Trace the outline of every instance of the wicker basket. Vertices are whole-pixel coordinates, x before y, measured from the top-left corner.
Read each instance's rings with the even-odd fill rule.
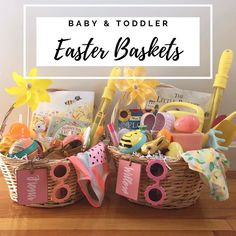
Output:
[[[140,159],[130,154],[125,154],[118,151],[117,148],[110,146],[108,149],[114,161],[117,170],[119,163],[119,159],[128,160],[142,165],[141,169],[141,173],[139,190],[138,197],[137,201],[129,199],[129,201],[134,202],[139,204],[161,209],[169,209],[182,208],[187,207],[195,203],[199,197],[202,186],[202,182],[198,173],[193,171],[189,169],[187,164],[181,159],[176,162],[168,162],[168,165],[172,168],[168,172],[167,177],[161,181],[160,185],[165,189],[166,195],[163,204],[155,207],[145,201],[144,192],[147,187],[155,182],[147,176],[146,171],[147,159]]]
[[[61,207],[72,204],[81,199],[83,195],[77,183],[77,177],[76,172],[72,164],[67,159],[55,160],[40,160],[32,162],[24,160],[9,158],[0,154],[0,165],[3,175],[8,186],[10,196],[13,201],[18,202],[17,192],[16,171],[24,169],[32,169],[45,168],[47,169],[48,193],[48,202],[43,204],[31,204],[27,206],[33,207],[52,208],[57,207]],[[69,185],[71,190],[71,194],[69,198],[65,202],[61,203],[56,203],[51,200],[53,188],[58,184],[56,180],[55,182],[50,175],[50,171],[52,166],[60,163],[65,163],[69,165],[70,171],[68,176],[64,183]]]

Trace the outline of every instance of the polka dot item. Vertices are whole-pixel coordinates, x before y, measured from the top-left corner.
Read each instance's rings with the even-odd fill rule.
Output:
[[[89,158],[90,166],[96,166],[98,164],[102,164],[106,162],[106,154],[105,147],[104,143],[101,142],[95,146],[87,151],[89,154]]]
[[[87,151],[83,153],[79,153],[75,156],[68,157],[76,170],[78,179],[78,183],[82,191],[91,205],[95,207],[100,207],[102,203],[104,197],[105,187],[105,182],[107,177],[109,173],[109,167],[107,162],[106,149],[104,143],[100,142],[95,146],[91,148]],[[89,188],[93,190],[94,194],[91,193],[88,189]],[[94,195],[97,197],[94,200]]]

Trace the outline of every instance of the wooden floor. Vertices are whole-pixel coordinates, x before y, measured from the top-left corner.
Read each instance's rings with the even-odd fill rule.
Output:
[[[109,189],[107,196],[102,207],[98,209],[91,207],[85,199],[72,206],[56,209],[43,209],[24,207],[18,205],[12,202],[9,197],[7,187],[1,175],[0,178],[0,235],[15,235],[20,236],[25,235],[34,236],[38,235],[43,236],[49,235],[52,236],[73,236],[77,235],[82,236],[84,235],[109,236],[123,235],[136,236],[152,235],[159,236],[165,235],[170,236],[200,235],[211,236],[225,236],[236,235],[236,173],[230,173],[228,181],[230,192],[230,200],[223,202],[217,202],[211,199],[208,195],[207,189],[204,189],[198,202],[193,206],[185,209],[175,210],[159,210],[137,205],[130,203],[125,199],[114,194],[114,188]]]

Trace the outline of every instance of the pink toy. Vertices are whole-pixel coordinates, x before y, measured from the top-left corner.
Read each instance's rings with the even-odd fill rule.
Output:
[[[192,150],[197,150],[202,149],[203,135],[202,133],[172,133],[173,138],[173,142],[178,142],[182,147],[184,152]]]
[[[147,130],[151,131],[155,122],[156,117],[155,116],[153,113],[147,112],[149,113],[144,113],[141,118],[140,123],[140,125],[145,125],[147,126]]]
[[[70,170],[69,164],[61,162],[51,167],[50,175],[52,179],[58,183],[54,188],[52,191],[52,196],[51,200],[54,202],[58,203],[62,203],[69,199],[69,198],[71,195],[71,189],[69,185],[65,183],[65,181],[68,177]]]
[[[174,127],[177,132],[186,133],[192,133],[196,131],[199,127],[200,123],[197,117],[192,115],[187,115],[182,117],[181,117],[175,121],[174,126]]]
[[[152,131],[152,133],[155,133],[157,131],[159,131],[165,128],[165,129],[172,130],[173,128],[174,123],[175,119],[174,115],[168,112],[159,112],[155,115],[152,113],[145,113],[141,118],[140,124],[142,125],[146,125],[148,130]]]
[[[110,134],[111,139],[114,146],[118,146],[119,144],[119,139],[117,133],[115,129],[114,123],[109,123],[107,126],[108,130]]]
[[[81,135],[72,134],[74,135],[67,136],[63,141],[63,146],[65,146],[75,140],[78,140],[82,142],[83,140],[83,139]]]
[[[167,168],[164,162],[159,160],[153,160],[149,161],[147,166],[146,167],[147,176],[151,179],[155,181],[156,183],[151,185],[147,187],[144,193],[145,198],[146,202],[150,203],[151,205],[156,206],[161,205],[166,197],[166,193],[164,189],[160,185],[160,180],[162,180],[166,178],[167,174]]]
[[[173,124],[174,126],[175,119],[174,115],[168,112],[158,112],[156,115],[156,117],[154,125],[152,129],[152,130],[159,131],[165,128],[166,129],[170,130],[170,132],[173,128]]]

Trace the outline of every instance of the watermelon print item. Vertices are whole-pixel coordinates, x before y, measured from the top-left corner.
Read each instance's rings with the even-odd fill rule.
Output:
[[[204,182],[207,182],[209,186],[211,191],[211,195],[215,200],[222,201],[229,199],[229,194],[225,174],[225,170],[229,168],[229,163],[225,156],[222,152],[218,152],[211,148],[208,149],[204,149],[193,151],[189,151],[181,155],[188,164],[189,168],[200,173],[200,175]]]
[[[107,177],[109,173],[109,168],[107,160],[106,149],[104,143],[100,142],[95,146],[91,148],[87,151],[83,153],[79,153],[75,156],[72,156],[68,158],[71,162],[76,170],[77,174],[77,180],[83,193],[91,205],[95,207],[100,207],[102,203],[104,198],[105,188],[105,182]]]

